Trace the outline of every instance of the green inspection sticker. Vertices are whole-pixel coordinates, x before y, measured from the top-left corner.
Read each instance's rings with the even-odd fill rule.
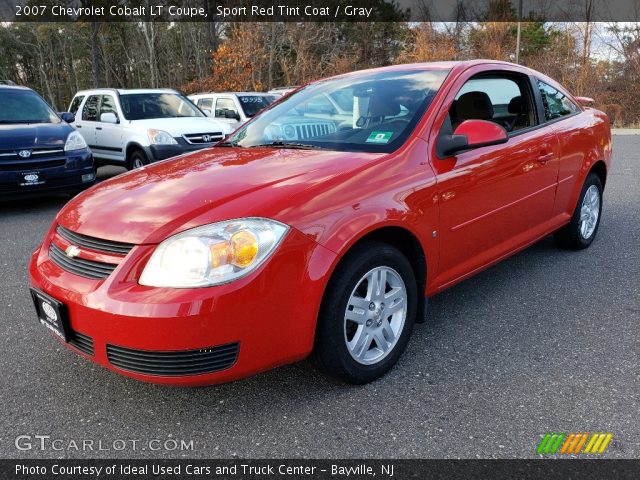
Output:
[[[370,143],[385,144],[389,142],[394,132],[383,132],[373,131],[369,136],[366,141],[366,143]]]

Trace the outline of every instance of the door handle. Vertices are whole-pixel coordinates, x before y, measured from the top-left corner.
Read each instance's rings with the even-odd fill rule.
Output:
[[[554,155],[553,152],[548,152],[550,153],[541,153],[538,158],[537,161],[541,163],[541,164],[545,164],[552,159],[553,159]]]
[[[102,127],[96,127],[96,130],[102,130]]]
[[[76,128],[82,128],[82,125],[75,125]]]

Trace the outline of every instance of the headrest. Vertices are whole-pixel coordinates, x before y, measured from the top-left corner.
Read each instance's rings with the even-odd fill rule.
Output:
[[[521,96],[517,96],[512,98],[508,105],[508,112],[514,114],[520,114],[524,112],[524,103]]]
[[[456,111],[458,116],[461,120],[476,119],[489,120],[493,118],[493,107],[490,98],[485,92],[477,91],[471,91],[473,92],[468,92],[459,97],[456,103]]]

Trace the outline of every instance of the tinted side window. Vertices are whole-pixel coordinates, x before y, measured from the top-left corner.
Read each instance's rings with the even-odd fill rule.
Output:
[[[69,108],[69,112],[73,113],[75,115],[77,112],[79,108],[82,101],[85,97],[84,95],[80,96],[77,96],[73,99],[71,104]]]
[[[537,79],[538,86],[542,99],[546,121],[552,120],[576,113],[580,111],[579,107],[576,105],[562,93],[553,87]]]
[[[197,101],[197,105],[198,107],[211,110],[213,103],[213,99],[211,98],[202,98]]]
[[[82,113],[82,120],[87,121],[98,121],[98,111],[99,95],[91,95],[87,100],[84,106]]]
[[[100,105],[100,119],[102,114],[107,113],[114,113],[117,117],[117,111],[115,107],[115,102],[113,97],[109,95],[103,95]]]
[[[215,117],[225,118],[226,110],[230,110],[237,113],[237,109],[233,100],[229,98],[219,98],[216,102],[215,113]]]
[[[472,78],[464,84],[456,96],[450,110],[452,125],[454,129],[465,120],[478,119],[492,121],[502,126],[509,132],[515,131],[535,125],[535,117],[533,113],[533,104],[530,92],[525,78],[507,76],[491,75]]]

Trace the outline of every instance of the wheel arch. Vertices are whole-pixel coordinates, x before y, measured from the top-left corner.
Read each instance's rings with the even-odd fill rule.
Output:
[[[599,177],[602,184],[603,190],[606,184],[607,174],[607,166],[603,160],[597,160],[594,164],[589,171],[587,175],[591,173],[595,173]]]
[[[136,150],[142,150],[145,154],[146,155],[145,148],[139,143],[135,141],[131,141],[126,145],[125,152],[125,161],[129,161],[131,154]]]
[[[331,269],[329,280],[333,275],[338,266],[353,249],[365,242],[376,241],[393,246],[403,253],[411,265],[415,275],[418,297],[416,323],[424,323],[428,301],[425,295],[428,267],[428,259],[424,248],[415,233],[403,226],[393,225],[377,225],[357,235],[338,253],[338,257]],[[323,297],[326,293],[326,288]]]

